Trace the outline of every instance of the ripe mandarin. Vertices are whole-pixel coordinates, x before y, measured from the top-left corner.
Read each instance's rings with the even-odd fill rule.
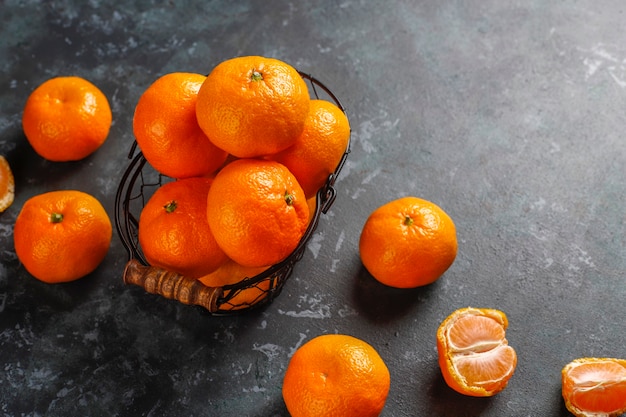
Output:
[[[194,177],[168,182],[156,190],[142,210],[139,221],[139,242],[147,261],[152,265],[192,278],[199,278],[214,271],[228,259],[217,243],[209,227],[206,216],[207,204],[207,197],[213,179]]]
[[[34,90],[27,100],[23,113],[22,123],[24,132],[28,140],[36,152],[42,157],[51,161],[73,161],[82,159],[94,152],[104,143],[109,133],[112,121],[112,114],[107,98],[94,84],[80,77],[57,77],[46,81]]]
[[[379,416],[384,407],[390,386],[390,374],[386,365],[376,350],[366,342],[352,336],[336,334],[328,334],[315,337],[296,350],[289,363],[284,377],[282,391],[284,401],[291,416],[298,417],[339,416],[346,417],[374,417]]]
[[[239,283],[245,279],[254,277],[259,274],[268,269],[268,267],[246,267],[241,265],[230,259],[213,272],[198,279],[205,285],[211,287],[222,287]],[[270,280],[266,279],[261,281],[255,285],[240,289],[226,289],[223,297],[228,298],[228,302],[223,303],[219,308],[223,310],[237,310],[250,307],[264,299],[267,296],[270,285]],[[230,294],[231,290],[235,293]]]
[[[324,185],[330,174],[334,172],[347,148],[350,135],[350,127],[348,119],[344,112],[331,102],[323,100],[311,100],[309,113],[306,119],[303,132],[295,143],[287,149],[269,157],[285,165],[295,176],[305,192],[307,198],[312,197]]]
[[[81,191],[63,190],[36,195],[25,202],[16,220],[14,227],[14,243],[17,256],[28,272],[41,281],[49,283],[58,283],[76,280],[94,271],[103,260],[108,251],[112,236],[112,227],[109,217],[100,202],[94,197]]]
[[[283,165],[276,162],[254,159],[238,159],[228,164],[218,172],[208,193],[207,206],[207,217],[209,225],[219,245],[229,257],[239,264],[249,267],[269,266],[285,259],[297,246],[303,236],[308,224],[309,211],[305,195],[292,173]]]
[[[306,83],[294,68],[288,64],[276,59],[258,56],[244,56],[226,60],[217,65],[209,74],[199,90],[196,111],[198,123],[207,136],[219,147],[238,157],[257,157],[275,153],[291,146],[302,132],[309,108],[310,97]]]
[[[404,197],[385,204],[373,211],[364,224],[359,241],[359,249],[362,262],[371,275],[385,285],[400,288],[411,288],[430,284],[439,278],[454,262],[457,251],[456,229],[452,219],[438,206],[428,201],[414,197]]]
[[[175,178],[184,178],[209,175],[218,169],[227,158],[227,152],[215,146],[203,132],[197,122],[195,110],[199,90],[206,77],[200,74],[177,72],[163,75],[147,88],[141,96],[136,106],[133,121],[134,136],[146,159],[156,170],[165,175]]]

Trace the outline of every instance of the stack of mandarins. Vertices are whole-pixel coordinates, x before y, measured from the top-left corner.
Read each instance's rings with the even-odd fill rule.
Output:
[[[311,202],[339,163],[348,145],[351,130],[344,112],[331,102],[311,98],[306,82],[293,67],[280,60],[258,56],[245,56],[222,61],[207,75],[178,72],[163,75],[147,88],[138,101],[133,120],[134,135],[143,155],[153,168],[174,180],[157,190],[145,205],[139,220],[139,243],[150,264],[197,279],[209,286],[223,286],[256,274],[285,259],[297,246],[309,225]]]

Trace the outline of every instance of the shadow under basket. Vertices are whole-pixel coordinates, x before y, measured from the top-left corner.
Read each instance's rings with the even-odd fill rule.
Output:
[[[156,189],[173,179],[162,175],[152,168],[134,142],[128,156],[130,162],[120,181],[115,200],[115,224],[121,240],[129,255],[129,259],[123,273],[124,283],[140,286],[147,292],[180,302],[184,304],[201,306],[213,315],[222,315],[238,313],[268,304],[279,295],[285,283],[292,273],[295,265],[303,256],[307,243],[317,228],[320,216],[329,210],[336,197],[335,182],[350,152],[350,141],[337,167],[317,193],[315,210],[307,229],[296,248],[287,258],[255,276],[245,278],[237,283],[220,287],[208,287],[198,280],[180,275],[174,272],[151,266],[146,260],[138,241],[139,217],[144,206]],[[345,112],[344,108],[334,94],[315,77],[299,72],[307,84],[312,98],[331,101]],[[256,295],[253,300],[238,303],[239,296],[243,291],[252,291]]]

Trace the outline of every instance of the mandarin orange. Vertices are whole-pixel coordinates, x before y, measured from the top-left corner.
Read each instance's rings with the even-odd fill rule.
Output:
[[[207,217],[209,225],[219,245],[230,258],[243,266],[254,267],[268,266],[282,261],[297,247],[308,225],[309,211],[305,195],[292,173],[283,165],[277,162],[254,159],[238,159],[228,164],[218,172],[208,193],[207,206]]]
[[[14,227],[14,243],[17,256],[28,272],[36,278],[46,283],[56,283],[72,281],[83,277],[95,270],[105,257],[108,251],[112,236],[112,227],[109,217],[100,202],[94,197],[81,191],[63,190],[36,195],[25,202],[16,220]]]
[[[626,359],[608,358],[579,358],[567,364],[562,370],[562,393],[567,409],[577,417],[616,417],[626,412]]]
[[[428,201],[414,197],[404,197],[386,203],[372,212],[363,226],[359,243],[360,256],[363,263],[372,276],[385,285],[400,288],[411,288],[430,284],[439,278],[454,262],[457,252],[456,230],[452,219],[438,206]]]
[[[152,265],[192,278],[199,278],[214,271],[228,259],[217,243],[209,227],[206,216],[207,204],[207,196],[213,180],[206,178],[195,177],[169,182],[157,189],[144,206],[139,219],[139,242],[147,261]]]
[[[28,140],[36,152],[42,157],[51,161],[73,161],[82,159],[94,152],[104,143],[109,133],[112,121],[112,114],[109,103],[105,95],[92,83],[82,78],[81,77],[58,77],[48,80],[36,88],[28,98],[23,113],[22,123],[24,132]]]
[[[199,91],[196,109],[198,123],[207,136],[219,147],[238,157],[257,157],[275,153],[291,146],[302,132],[309,108],[310,97],[306,83],[294,68],[286,63],[277,59],[258,56],[244,56],[226,60],[217,65],[209,74]]]
[[[269,267],[246,267],[241,265],[229,258],[226,262],[213,272],[198,279],[205,285],[211,287],[222,287],[239,283],[247,278],[251,278],[265,271]],[[224,310],[237,310],[250,307],[267,297],[270,286],[270,282],[269,279],[258,282],[258,284],[237,290],[231,289],[225,290],[224,297],[228,298],[228,301],[219,307]],[[234,291],[232,295],[229,292]]]
[[[306,119],[303,132],[292,146],[268,158],[284,164],[295,176],[305,192],[307,198],[312,197],[326,182],[330,174],[334,172],[347,149],[350,135],[350,125],[347,117],[341,109],[329,101],[323,100],[311,100],[309,113]]]
[[[378,417],[384,408],[390,386],[390,374],[386,365],[376,350],[366,342],[352,336],[337,334],[328,334],[315,337],[297,349],[290,361],[284,376],[282,391],[284,401],[291,416],[298,417],[339,416],[346,417]]]
[[[505,336],[505,331],[508,326],[508,320],[505,314],[499,310],[467,307],[459,309],[451,314],[442,322],[437,331],[437,346],[440,368],[445,381],[449,387],[462,394],[481,397],[492,396],[504,389],[515,370],[517,362],[517,356],[515,350],[509,345]]]
[[[14,178],[9,164],[5,157],[0,155],[0,213],[4,211],[9,207],[10,207],[14,200],[15,186]]]
[[[146,159],[156,170],[165,175],[175,178],[184,178],[209,175],[218,169],[227,158],[227,152],[215,146],[203,132],[197,122],[195,110],[199,90],[206,77],[200,74],[176,72],[163,75],[147,88],[141,96],[136,106],[133,119],[133,130],[136,140]]]

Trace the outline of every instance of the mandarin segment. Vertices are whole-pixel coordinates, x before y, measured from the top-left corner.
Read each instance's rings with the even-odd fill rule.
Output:
[[[509,345],[504,333],[508,325],[507,316],[499,310],[467,307],[455,311],[442,322],[437,332],[437,345],[440,368],[445,381],[451,388],[460,393],[472,396],[491,396],[503,390],[516,369],[517,357],[515,350]]]
[[[339,416],[346,417],[376,417],[383,411],[390,387],[390,374],[386,365],[376,350],[366,342],[352,336],[337,334],[329,334],[315,337],[296,350],[289,363],[283,379],[282,395],[291,417]]]
[[[45,159],[58,162],[79,160],[86,157],[98,149],[105,141],[109,133],[112,121],[112,114],[108,100],[101,90],[90,82],[80,77],[58,77],[47,80],[35,89],[28,98],[23,111],[22,124],[25,136],[36,152]]]
[[[577,417],[616,417],[626,412],[626,359],[610,358],[590,358],[577,358],[563,367],[562,372],[562,395],[568,410]]]
[[[199,90],[196,111],[198,123],[204,132],[216,146],[238,157],[259,157],[275,153],[287,148],[294,143],[302,132],[309,108],[310,97],[306,83],[294,68],[288,64],[277,59],[258,56],[244,56],[226,60],[217,65],[209,74]]]
[[[14,200],[15,187],[14,178],[10,166],[8,162],[4,156],[0,155],[0,213],[4,212],[8,207],[10,207]]]

